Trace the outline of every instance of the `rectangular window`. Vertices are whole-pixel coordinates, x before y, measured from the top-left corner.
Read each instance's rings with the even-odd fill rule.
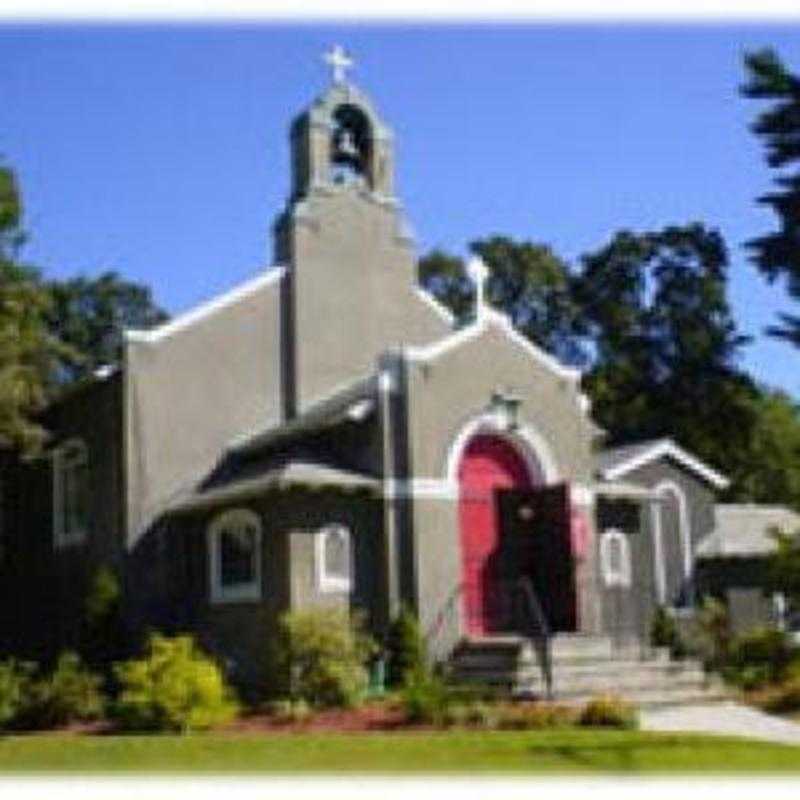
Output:
[[[89,524],[89,467],[86,447],[83,442],[75,440],[64,444],[53,452],[53,514],[55,547],[61,547],[83,543],[86,537]]]

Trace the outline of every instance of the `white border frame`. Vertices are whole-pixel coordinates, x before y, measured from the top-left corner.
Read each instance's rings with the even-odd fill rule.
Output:
[[[343,523],[335,522],[326,525],[318,530],[315,535],[315,572],[317,589],[322,593],[329,593],[348,594],[352,592],[354,565],[353,538],[351,529]],[[350,576],[346,579],[339,577],[326,575],[325,566],[325,547],[327,537],[333,532],[345,534],[348,552]]]
[[[525,461],[530,477],[540,472],[544,484],[559,482],[560,471],[552,450],[542,435],[531,426],[521,425],[512,432],[505,430],[499,425],[495,415],[485,412],[472,418],[463,425],[449,446],[445,466],[445,481],[458,489],[458,471],[464,451],[475,436],[482,434],[489,434],[502,438],[514,447]]]
[[[262,566],[263,554],[262,550],[263,532],[262,520],[256,512],[247,508],[233,508],[222,512],[214,517],[209,523],[207,528],[209,591],[210,600],[213,605],[240,602],[256,602],[262,599]],[[254,577],[251,581],[230,586],[223,586],[221,582],[220,543],[220,535],[231,522],[254,524],[256,529]]]
[[[603,531],[599,537],[599,558],[603,583],[606,588],[630,588],[632,584],[632,569],[629,537],[622,531],[616,528],[610,528]],[[618,571],[611,568],[611,547],[614,542],[620,542],[620,567]]]
[[[603,471],[602,476],[607,480],[615,480],[644,465],[665,456],[670,457],[690,470],[699,475],[718,489],[726,489],[730,483],[728,479],[690,454],[668,438],[654,443],[646,450]]]
[[[77,459],[66,460],[66,451],[72,448],[79,447],[87,473],[87,480],[89,480],[89,450],[85,441],[81,438],[76,437],[65,441],[52,451],[52,505],[53,545],[56,550],[84,544],[88,537],[88,525],[74,532],[67,532],[64,527],[65,479],[66,470],[73,468],[79,463]]]
[[[682,552],[683,569],[684,579],[688,582],[692,579],[694,557],[692,545],[691,528],[691,522],[688,512],[688,505],[683,488],[673,480],[665,479],[654,486],[653,490],[659,497],[663,501],[670,492],[675,496],[678,506],[678,520],[679,536]],[[651,520],[653,525],[654,545],[654,554],[656,561],[656,571],[659,602],[663,605],[666,601],[666,566],[663,547],[663,528],[662,524],[665,502],[657,502],[651,505]]]

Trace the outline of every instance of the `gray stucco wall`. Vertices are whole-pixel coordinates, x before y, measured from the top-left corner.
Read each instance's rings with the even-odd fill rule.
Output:
[[[431,631],[433,651],[446,652],[461,634],[461,600],[453,597],[461,579],[462,563],[459,524],[457,483],[447,484],[448,452],[464,427],[485,412],[494,390],[512,388],[522,399],[519,416],[521,425],[532,428],[546,443],[558,468],[550,482],[564,481],[585,486],[592,479],[591,430],[587,415],[581,410],[578,386],[544,366],[492,324],[484,332],[430,361],[406,360],[408,448],[407,477],[419,481],[433,481],[448,497],[425,497],[424,492],[414,497],[411,517],[415,598],[424,631]],[[591,614],[578,614],[588,625],[592,625]],[[523,449],[529,447],[521,437],[517,443]],[[578,603],[588,602],[584,592]]]
[[[165,509],[171,499],[208,474],[233,438],[262,429],[281,419],[280,297],[279,282],[273,281],[202,318],[153,342],[128,341],[125,350],[125,437],[128,490],[127,501],[128,547],[133,547],[141,535]]]
[[[702,479],[671,459],[664,457],[630,472],[624,479],[654,490],[668,482],[678,486],[686,500],[691,546],[692,572],[694,572],[694,553],[697,546],[714,528],[714,506],[716,499],[714,489]],[[669,605],[679,601],[687,592],[683,560],[684,553],[679,526],[679,509],[674,494],[669,493],[668,502],[656,504],[658,511],[650,511],[661,515],[662,546],[667,592],[666,600]],[[648,523],[652,527],[652,516]]]
[[[444,479],[448,460],[448,451],[462,429],[475,417],[485,413],[494,391],[510,388],[523,399],[519,411],[520,425],[532,427],[547,443],[556,461],[560,478],[585,485],[591,482],[593,465],[590,447],[592,432],[588,416],[581,410],[578,384],[554,373],[532,357],[491,323],[485,331],[438,357],[424,361],[410,361],[408,368],[408,416],[410,429],[411,473],[414,477]]]
[[[382,501],[361,492],[291,490],[270,492],[251,501],[225,505],[211,511],[172,518],[160,534],[163,542],[152,550],[156,560],[150,562],[151,575],[162,575],[151,583],[149,605],[144,616],[167,629],[195,631],[207,647],[235,663],[239,680],[248,687],[275,688],[282,678],[273,672],[278,618],[287,610],[325,606],[361,608],[372,631],[381,612],[380,601],[384,579],[382,555]],[[229,508],[247,508],[257,512],[263,527],[261,560],[262,596],[258,601],[211,603],[209,579],[208,527],[215,517]],[[351,594],[320,591],[316,577],[315,538],[321,528],[338,522],[351,529],[354,560],[354,585]]]
[[[397,207],[350,188],[317,188],[299,206],[295,206],[278,226],[279,259],[291,264],[290,283],[293,360],[291,393],[298,411],[348,382],[373,372],[378,356],[387,349],[405,344],[422,344],[436,340],[448,332],[448,323],[415,292],[416,264],[410,241],[400,235],[400,222]]]

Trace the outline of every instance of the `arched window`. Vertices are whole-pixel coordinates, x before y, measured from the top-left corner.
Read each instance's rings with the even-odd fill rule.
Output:
[[[317,581],[319,590],[323,592],[350,592],[352,585],[353,562],[350,530],[346,526],[335,524],[324,527],[317,533],[316,550]]]
[[[87,448],[83,441],[75,439],[67,442],[56,448],[53,454],[53,507],[54,543],[57,548],[79,544],[85,541],[88,532],[89,512],[89,465]]]
[[[600,536],[600,561],[604,584],[608,587],[617,587],[626,588],[631,585],[631,562],[628,538],[624,533],[616,529],[609,529]]]
[[[261,599],[261,546],[262,528],[260,519],[253,511],[246,509],[233,509],[224,512],[211,521],[208,531],[209,570],[210,597],[213,603],[255,601]]]

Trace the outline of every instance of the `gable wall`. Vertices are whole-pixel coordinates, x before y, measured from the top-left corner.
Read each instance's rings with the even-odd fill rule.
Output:
[[[486,331],[429,363],[409,362],[407,368],[407,408],[409,477],[445,481],[449,449],[465,424],[485,411],[494,390],[511,386],[521,397],[520,423],[532,426],[547,442],[560,471],[557,479],[587,485],[592,476],[591,429],[587,416],[580,410],[577,386],[532,359],[528,353],[492,325]],[[460,601],[457,594],[461,579],[461,560],[457,497],[414,496],[407,542],[409,564],[423,630],[431,632],[431,648],[435,655],[446,652],[457,640],[460,628]],[[582,613],[581,624],[587,630],[597,623],[589,613]],[[592,594],[591,584],[579,589],[579,606],[587,605],[580,593]]]
[[[165,508],[169,501],[208,473],[234,438],[263,429],[281,418],[280,280],[276,280],[199,320],[153,343],[128,341],[125,354],[126,378],[126,458],[128,489],[128,545],[133,547],[138,537]]]

